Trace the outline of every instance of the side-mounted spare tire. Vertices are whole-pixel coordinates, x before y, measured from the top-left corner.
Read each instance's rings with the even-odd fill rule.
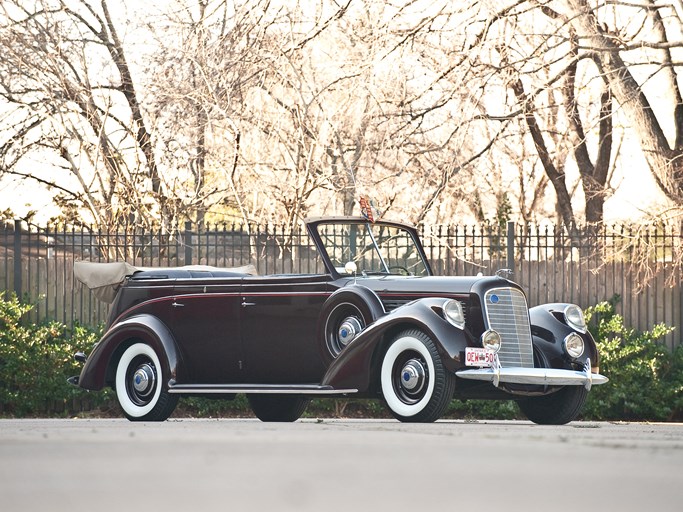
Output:
[[[322,308],[317,330],[317,338],[321,344],[321,354],[327,366],[368,326],[385,314],[383,306],[378,296],[371,289],[357,285],[353,285],[338,290],[327,299]]]

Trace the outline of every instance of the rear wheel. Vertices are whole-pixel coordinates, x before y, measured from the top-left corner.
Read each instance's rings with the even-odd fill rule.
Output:
[[[526,415],[528,419],[538,424],[557,425],[565,424],[577,418],[581,411],[588,396],[588,390],[583,386],[566,386],[551,395],[529,398],[517,402],[522,412]]]
[[[446,410],[453,396],[455,384],[455,377],[445,369],[438,354],[434,341],[421,330],[407,330],[397,335],[384,354],[381,367],[380,384],[384,399],[393,416],[403,422],[432,422],[440,418]]]
[[[125,350],[118,362],[116,371],[115,388],[118,401],[128,419],[132,421],[164,421],[171,415],[177,405],[178,397],[170,394],[164,389],[161,365],[155,350],[150,346],[144,343],[135,343]]]
[[[273,394],[252,394],[247,396],[250,405],[257,418],[264,422],[293,422],[300,418],[308,404],[308,400],[298,396]]]

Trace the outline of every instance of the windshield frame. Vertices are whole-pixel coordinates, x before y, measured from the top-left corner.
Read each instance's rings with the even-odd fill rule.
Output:
[[[321,256],[328,273],[337,278],[348,275],[334,263],[327,250],[328,244],[323,242],[319,227],[326,225],[357,225],[365,230],[374,245],[374,250],[381,261],[381,264],[384,268],[382,272],[375,272],[364,274],[360,270],[357,277],[368,276],[378,276],[382,277],[391,276],[406,276],[402,273],[391,273],[384,257],[379,249],[379,245],[373,233],[373,228],[385,227],[403,231],[410,237],[425,270],[424,276],[433,276],[432,269],[423,247],[416,229],[412,226],[397,222],[379,221],[373,223],[362,217],[329,217],[323,218],[306,219],[306,226]]]

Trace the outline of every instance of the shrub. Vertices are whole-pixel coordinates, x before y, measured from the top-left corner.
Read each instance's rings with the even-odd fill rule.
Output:
[[[623,317],[615,312],[617,297],[611,301],[600,303],[586,311],[591,331],[596,340],[600,354],[600,371],[611,380],[606,384],[592,388],[583,416],[589,419],[633,420],[671,420],[680,418],[683,412],[683,348],[679,345],[673,352],[658,341],[674,329],[661,323],[656,325],[649,331],[642,332],[625,327]]]
[[[101,329],[90,329],[77,325],[70,329],[57,321],[36,325],[26,325],[21,319],[34,307],[11,297],[6,300],[0,299],[0,412],[15,416],[56,415],[106,407],[118,409],[111,390],[91,394],[67,384],[65,378],[80,373],[81,365],[73,360],[73,353],[79,350],[89,353],[101,334]],[[615,299],[587,309],[586,314],[601,355],[600,371],[611,379],[608,384],[593,387],[583,413],[584,420],[671,420],[683,418],[683,345],[672,351],[657,341],[674,329],[663,324],[657,324],[650,331],[642,332],[625,327],[623,317],[615,313]],[[313,400],[307,413],[308,417],[390,417],[378,400]],[[522,417],[513,401],[452,401],[445,418],[513,419]],[[245,396],[239,396],[233,401],[210,400],[197,398],[182,400],[177,414],[203,417],[251,416]]]
[[[99,337],[98,331],[76,325],[71,330],[59,322],[50,322],[38,325],[24,325],[22,319],[34,306],[21,302],[13,296],[6,300],[0,299],[0,405],[4,414],[23,416],[57,412],[66,413],[80,408],[80,402],[86,399],[88,408],[104,403],[110,398],[108,393],[90,394],[67,384],[66,378],[80,372],[81,365],[73,360],[73,354],[78,350],[89,352]]]

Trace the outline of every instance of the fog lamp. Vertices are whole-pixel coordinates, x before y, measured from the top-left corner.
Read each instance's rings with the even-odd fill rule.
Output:
[[[483,347],[493,351],[498,352],[501,346],[501,342],[502,342],[500,334],[494,330],[487,330],[482,334],[481,339]]]
[[[583,354],[584,350],[584,342],[581,336],[576,333],[571,333],[566,336],[563,342],[565,351],[569,356],[575,359],[579,357]]]

